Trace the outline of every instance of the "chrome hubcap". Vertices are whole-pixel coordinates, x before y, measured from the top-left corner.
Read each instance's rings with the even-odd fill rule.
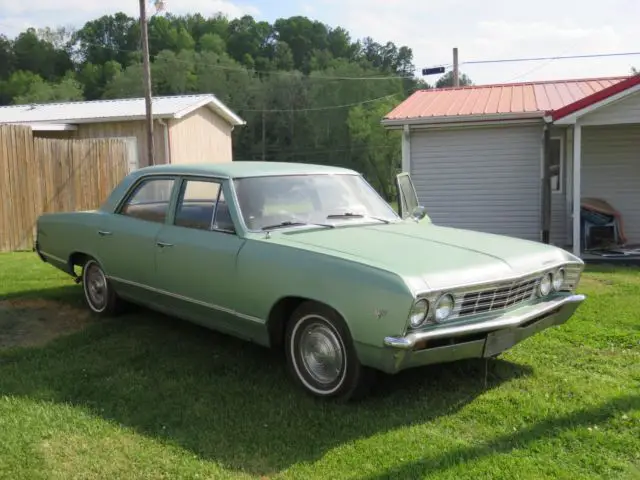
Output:
[[[86,275],[86,287],[89,298],[92,304],[99,309],[103,307],[106,301],[106,289],[107,291],[106,279],[100,268],[96,264],[91,264],[88,268]]]
[[[306,328],[301,337],[300,344],[300,351],[302,360],[306,370],[312,377],[316,381],[323,384],[327,384],[333,382],[338,379],[341,374],[343,367],[343,351],[341,343],[335,334],[329,327],[319,324],[315,324]]]

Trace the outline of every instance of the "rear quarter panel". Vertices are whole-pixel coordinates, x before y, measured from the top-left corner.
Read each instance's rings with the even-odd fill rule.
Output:
[[[37,219],[37,240],[39,249],[53,265],[71,274],[71,268],[68,263],[71,255],[75,252],[81,252],[93,256],[97,255],[97,243],[99,238],[96,232],[105,224],[105,213],[100,211],[87,211],[83,212],[71,212],[44,214]]]
[[[239,253],[237,268],[241,300],[238,310],[246,314],[266,320],[272,308],[281,298],[294,296],[317,301],[326,304],[334,309],[345,319],[355,342],[372,346],[383,346],[384,336],[403,334],[413,297],[403,280],[395,274],[347,259],[308,250],[281,245],[264,240],[249,239]]]

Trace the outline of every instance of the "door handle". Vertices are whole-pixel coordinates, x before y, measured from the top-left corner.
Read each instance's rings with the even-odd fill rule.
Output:
[[[112,232],[108,231],[97,231],[98,235],[103,236],[107,236],[112,235]]]
[[[163,248],[167,247],[171,247],[174,245],[170,243],[163,242],[157,241],[156,244],[157,246]]]

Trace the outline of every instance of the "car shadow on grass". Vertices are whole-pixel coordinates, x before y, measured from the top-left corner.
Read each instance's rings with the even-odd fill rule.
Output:
[[[204,459],[215,461],[227,468],[255,475],[268,475],[300,462],[312,462],[339,445],[412,424],[420,424],[454,413],[486,391],[511,380],[531,373],[528,367],[502,360],[461,362],[410,370],[395,376],[381,375],[370,395],[359,403],[339,404],[315,399],[296,388],[286,375],[284,361],[278,353],[183,321],[135,307],[132,313],[104,321],[92,321],[88,328],[62,337],[42,347],[0,351],[0,393],[46,401],[63,402],[87,408],[99,416],[129,427],[143,434],[179,445]],[[70,308],[68,315],[84,315],[84,309],[73,310],[81,301],[81,289],[74,287],[42,292],[41,298],[58,299]],[[12,298],[36,298],[32,291],[29,296]]]
[[[497,437],[483,444],[459,448],[429,457],[424,457],[417,461],[409,462],[386,471],[361,478],[361,480],[379,480],[393,478],[403,479],[408,478],[420,478],[449,470],[456,465],[470,463],[488,456],[510,453],[516,449],[522,449],[543,438],[555,437],[567,430],[574,430],[582,428],[590,430],[621,416],[622,412],[630,412],[640,409],[640,395],[622,395],[606,402],[596,407],[586,408],[561,416],[538,422],[515,432]]]

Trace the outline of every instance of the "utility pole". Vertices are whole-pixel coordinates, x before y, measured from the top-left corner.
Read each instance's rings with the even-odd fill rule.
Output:
[[[453,51],[453,87],[459,87],[459,71],[458,52],[458,48],[454,46]]]
[[[140,22],[142,41],[143,65],[143,75],[145,94],[146,126],[147,132],[148,165],[155,165],[154,145],[153,134],[153,122],[152,111],[150,61],[149,56],[148,30],[147,26],[148,24],[146,10],[146,0],[139,0],[140,12]]]
[[[266,113],[265,108],[263,105],[262,118],[262,161],[266,161]]]

